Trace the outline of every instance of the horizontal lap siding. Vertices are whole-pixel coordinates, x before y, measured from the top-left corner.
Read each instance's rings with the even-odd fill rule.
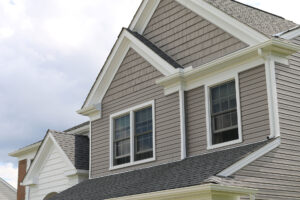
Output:
[[[93,122],[92,123],[92,152],[91,157],[92,165],[92,176],[93,178],[140,168],[166,163],[180,160],[180,125],[179,100],[178,93],[166,96],[164,94],[163,88],[155,84],[155,80],[163,76],[153,67],[140,56],[134,50],[130,49],[123,61],[110,86],[102,102],[102,118]],[[146,102],[150,101],[155,99],[155,104],[156,148],[156,161],[149,163],[121,169],[117,170],[109,171],[109,133],[109,116],[115,113]]]
[[[246,47],[247,45],[232,36],[216,26],[173,0],[162,0],[152,17],[143,34],[148,39],[184,67],[192,66],[196,67]]]
[[[257,197],[258,200],[283,200],[281,199],[294,200],[300,200],[300,146],[299,148],[300,140],[300,71],[300,53],[297,53],[289,58],[290,64],[287,66],[282,64],[276,63],[276,75],[278,99],[280,125],[281,139],[281,144],[278,148],[267,154],[235,174],[235,178],[244,182],[244,186],[253,187],[259,189]],[[300,42],[300,36],[297,41]]]
[[[259,66],[239,74],[240,90],[241,113],[242,117],[242,128],[243,144],[233,145],[226,147],[207,151],[207,136],[206,121],[205,98],[204,86],[186,92],[186,103],[187,139],[188,155],[193,156],[214,151],[218,151],[224,149],[266,140],[267,136],[269,136],[269,123],[267,99],[266,82],[264,66]]]

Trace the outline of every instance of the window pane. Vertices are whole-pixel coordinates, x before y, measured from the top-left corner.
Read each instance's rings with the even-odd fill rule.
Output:
[[[128,140],[123,140],[119,142],[114,143],[116,144],[116,157],[122,156],[130,154],[130,139],[126,139]]]
[[[114,120],[114,128],[115,140],[118,140],[128,138],[130,137],[130,119],[129,115],[128,115],[121,117]]]
[[[153,157],[153,136],[152,131],[153,127],[152,116],[152,107],[149,107],[142,110],[138,111],[135,112],[135,160],[140,160],[149,158]]]
[[[212,143],[217,144],[233,140],[238,139],[238,131],[237,127],[238,123],[237,124],[236,98],[235,81],[232,81],[225,83],[215,87],[211,88],[211,117],[212,125],[211,123],[212,129]]]

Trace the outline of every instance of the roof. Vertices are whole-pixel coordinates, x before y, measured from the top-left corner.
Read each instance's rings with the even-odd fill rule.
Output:
[[[259,32],[269,37],[275,34],[286,31],[295,27],[299,25],[291,21],[287,20],[282,17],[273,14],[259,9],[233,0],[204,0],[218,9],[224,12],[230,16],[249,26]]]
[[[84,122],[80,124],[70,128],[66,130],[63,131],[65,132],[69,132],[83,127],[89,125],[89,121],[85,121],[87,122]]]
[[[15,200],[17,196],[17,194],[16,189],[4,180],[1,177],[0,179],[0,198],[2,197],[6,200]]]
[[[62,149],[70,160],[76,169],[89,170],[89,138],[86,136],[76,135],[59,132],[54,131],[50,131],[57,142]]]
[[[165,190],[187,187],[199,185],[203,183],[212,182],[211,176],[212,177],[248,155],[269,142],[267,141],[252,144],[225,150],[188,158],[184,160],[167,164],[157,166],[128,172],[85,181],[71,188],[66,190],[50,199],[52,200],[99,200],[133,195],[160,191]],[[213,179],[214,183],[217,179]]]
[[[129,29],[126,30],[129,32],[138,39],[142,42],[158,55],[175,68],[184,68],[179,64],[174,60],[174,59],[169,56],[155,45],[143,36],[136,32],[132,31]]]
[[[10,156],[14,157],[18,157],[23,155],[27,153],[29,153],[35,150],[39,150],[38,149],[43,140],[41,140],[39,141],[34,143],[18,149],[18,150],[15,151],[8,154]]]

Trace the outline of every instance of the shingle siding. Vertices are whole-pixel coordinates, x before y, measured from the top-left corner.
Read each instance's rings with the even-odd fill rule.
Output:
[[[300,111],[300,53],[297,53],[289,57],[289,65],[285,65],[276,63],[276,75],[280,124],[281,144],[278,148],[257,160],[235,174],[235,178],[244,182],[245,186],[252,187],[259,189],[257,197],[258,200],[280,200],[284,199],[291,200],[300,199],[300,159],[299,155],[300,151],[299,145],[300,141],[300,119],[299,115]],[[292,41],[296,42],[300,41],[300,36]]]
[[[240,96],[242,123],[242,128],[243,144],[249,144],[265,140],[270,133],[269,130],[269,122],[267,98],[265,70],[264,65],[259,66],[243,72],[239,74]],[[216,150],[207,150],[207,137],[206,120],[205,97],[204,86],[186,92],[186,105],[187,127],[187,136],[188,156],[194,156]],[[228,146],[230,148],[241,145],[241,144]],[[218,151],[225,148],[218,148]]]
[[[130,49],[123,61],[110,86],[102,101],[102,118],[93,122],[92,123],[92,172],[92,178],[98,177],[121,172],[180,160],[180,124],[179,101],[178,93],[166,96],[164,94],[163,88],[155,83],[155,80],[163,76],[163,75],[142,58],[138,53],[131,49]],[[109,137],[110,133],[109,126],[109,116],[115,113],[146,102],[150,101],[155,99],[155,106],[156,148],[156,161],[146,164],[131,167],[117,170],[109,171],[109,143],[110,145]]]
[[[194,13],[180,4],[173,0],[162,0],[158,6],[144,32],[143,36],[149,40],[180,64],[185,67],[191,66],[196,67],[246,47],[247,45],[232,36],[208,21]]]

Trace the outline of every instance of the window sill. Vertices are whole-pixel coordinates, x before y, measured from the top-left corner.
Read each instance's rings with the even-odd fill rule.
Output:
[[[232,145],[240,143],[242,143],[242,139],[238,139],[236,140],[235,140],[227,142],[214,145],[209,145],[207,148],[207,150],[211,150],[223,147]]]
[[[155,158],[152,158],[143,160],[140,161],[136,161],[131,163],[121,164],[123,165],[113,166],[108,169],[110,170],[115,170],[129,167],[143,164],[155,161],[157,159]]]

